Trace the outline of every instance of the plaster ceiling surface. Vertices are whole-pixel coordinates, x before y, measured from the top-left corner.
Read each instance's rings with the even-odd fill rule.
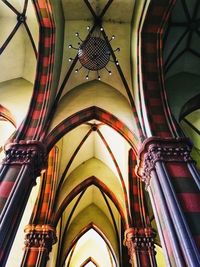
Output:
[[[166,76],[167,78],[181,72],[186,72],[200,75],[199,61],[200,53],[199,55],[200,35],[200,26],[199,22],[200,16],[200,7],[199,0],[177,0],[167,27],[166,29],[165,38],[166,40],[164,44],[164,56]]]
[[[119,174],[117,171],[116,167],[108,150],[101,138],[97,132],[91,132],[91,133],[81,147],[77,155],[74,159],[69,169],[68,168],[67,176],[77,167],[89,159],[93,157],[100,160],[106,164],[113,172],[118,178]],[[101,134],[102,134],[110,148],[120,168],[123,177],[125,181],[127,181],[128,171],[126,167],[128,158],[128,150],[130,149],[130,145],[116,132],[108,126],[102,124],[99,128]],[[62,174],[66,166],[76,149],[79,145],[82,140],[91,127],[87,126],[88,125],[83,125],[72,131],[67,135],[63,139],[63,146],[62,150],[63,156],[61,160],[60,171],[60,175]],[[88,128],[86,132],[85,128]]]
[[[17,11],[20,15],[23,11],[25,2],[24,0],[14,0],[6,2],[2,1],[0,3],[0,23],[1,27],[0,36],[0,93],[1,104],[9,110],[16,122],[16,126],[18,127],[24,118],[28,110],[33,88],[33,82],[35,78],[36,66],[36,58],[30,39],[30,35],[31,35],[36,46],[37,45],[39,36],[39,26],[36,17],[33,5],[31,1],[27,1],[26,18],[26,22],[27,28],[22,24],[20,26],[17,17]],[[29,35],[26,29],[30,30]],[[11,7],[8,7],[10,3]]]
[[[67,59],[76,57],[77,50],[67,48],[69,44],[78,49],[78,42],[82,42],[74,35],[77,31],[81,39],[84,40],[88,34],[87,26],[93,27],[94,19],[86,3],[88,3],[96,14],[100,15],[105,6],[108,1],[62,1],[64,17],[64,34],[63,53],[61,75],[59,87],[62,88],[64,79],[69,75],[60,99],[57,110],[49,131],[50,132],[65,119],[78,112],[90,107],[95,106],[100,108],[114,115],[126,125],[135,135],[135,140],[137,140],[138,132],[130,103],[130,99],[127,94],[122,78],[113,62],[108,63],[107,68],[113,72],[110,77],[105,69],[99,71],[102,81],[97,81],[97,72],[89,72],[89,81],[86,80],[87,70],[83,68],[76,74],[75,69],[80,67],[79,60],[75,65],[72,72],[70,74],[72,62]],[[93,131],[84,142],[68,168],[66,175],[59,192],[57,207],[59,207],[66,196],[77,186],[88,178],[94,176],[106,185],[109,190],[117,199],[123,210],[126,210],[126,203],[121,178],[125,184],[126,191],[128,188],[128,153],[130,146],[124,138],[107,125],[102,125],[98,128],[105,139],[104,142],[97,131]],[[114,203],[105,194],[104,197],[96,186],[93,185],[86,189],[77,205],[77,202],[81,194],[67,207],[63,213],[62,218],[63,225],[69,223],[67,233],[63,238],[63,243],[66,251],[70,243],[79,233],[82,227],[86,227],[89,222],[97,223],[117,251],[116,233],[114,229],[113,217],[117,226],[121,223],[120,215]],[[131,30],[135,1],[121,1],[115,0],[110,6],[104,15],[102,21],[102,25],[108,38],[115,34],[116,38],[111,43],[113,49],[120,47],[120,52],[115,53],[118,60],[124,77],[131,95],[133,91],[131,72],[132,72],[131,53],[131,49],[130,45],[132,36]],[[77,148],[90,129],[89,125],[84,124],[72,130],[62,137],[62,153],[59,173],[61,176],[67,164],[73,156]],[[87,258],[86,253],[82,260],[78,257],[79,262],[75,261],[70,266],[80,265]],[[94,119],[91,123],[100,124],[102,123]],[[78,251],[79,256],[82,255],[83,251]],[[70,216],[70,224],[68,220]]]
[[[120,182],[110,169],[98,159],[93,158],[82,164],[73,171],[65,181],[60,191],[59,198],[57,204],[58,208],[63,201],[66,196],[77,186],[88,178],[94,176],[106,185],[113,194],[116,195],[121,206],[125,209],[125,202],[124,193],[121,186]]]
[[[181,122],[182,127],[185,132],[191,139],[193,141],[194,149],[197,155],[196,155],[195,159],[197,160],[198,166],[200,166],[200,137],[199,139],[200,131],[200,109],[198,109],[192,112],[184,118]]]
[[[94,186],[96,185],[90,185],[92,186],[88,187],[84,193],[81,198],[80,198],[75,210],[73,210],[73,205],[74,207],[75,203],[68,208],[64,211],[62,219],[63,219],[63,222],[68,222],[70,216],[70,221],[68,227],[69,227],[78,214],[92,204],[96,205],[106,216],[109,220],[112,225],[113,223],[112,217],[111,215],[108,207],[102,194],[98,187]],[[118,211],[114,211],[114,207],[111,206],[113,209],[116,220],[118,220],[120,216],[118,212]],[[73,214],[71,217],[71,213],[73,212]],[[112,202],[108,204],[111,205]],[[76,200],[77,201],[78,201],[77,197]]]
[[[70,216],[76,213],[76,208],[74,211],[74,206],[76,205],[79,200],[80,196],[81,196],[82,192],[81,192],[71,200],[69,204],[67,206],[62,214],[61,219],[62,217],[62,221],[60,220],[57,226],[57,231],[61,232],[61,238],[63,238],[65,232],[68,228],[72,221],[71,220]]]
[[[91,82],[78,87],[71,91],[66,95],[61,100],[57,109],[55,117],[53,120],[49,132],[53,129],[61,122],[65,119],[79,111],[89,107],[95,106],[101,108],[117,117],[120,120],[135,134],[136,140],[139,135],[131,107],[125,97],[122,95],[112,87],[98,81],[91,81]]]
[[[92,27],[95,19],[90,12],[90,7],[96,15],[99,16],[106,6],[108,1],[82,1],[78,0],[76,1],[62,1],[63,11],[65,19],[65,27],[64,40],[63,57],[60,84],[61,85],[64,78],[70,68],[72,63],[67,60],[70,58],[75,58],[78,50],[69,49],[67,45],[71,44],[77,48],[79,47],[78,42],[82,43],[88,34],[87,27],[88,26]],[[133,1],[122,1],[116,0],[110,5],[106,11],[102,19],[102,25],[109,40],[114,34],[116,38],[110,42],[113,49],[120,48],[120,52],[114,52],[117,58],[124,77],[127,83],[131,95],[133,90],[132,85],[130,52],[131,28],[131,24],[135,2]],[[121,77],[114,62],[108,62],[107,69],[112,71],[112,76],[109,75],[106,69],[100,70],[98,75],[95,71],[90,71],[89,76],[89,80],[94,80],[100,75],[102,81],[110,85],[123,94],[128,99],[127,93]],[[74,73],[75,69],[81,66],[80,62],[78,60],[64,88],[63,95],[65,94],[75,87],[88,82],[85,78],[88,71],[83,67],[78,73]],[[74,35],[78,31],[82,42]],[[109,59],[113,60],[112,55]],[[103,40],[104,37],[100,36]]]
[[[22,23],[14,34],[10,41],[5,48],[0,56],[0,67],[2,66],[0,74],[0,82],[16,78],[22,77],[33,83],[35,74],[36,64],[36,60],[34,52],[27,32],[24,25]],[[10,35],[17,24],[17,15],[4,3],[0,1],[0,22],[3,29],[0,33],[0,49]],[[29,0],[26,13],[26,22],[36,46],[37,47],[39,35],[39,28],[34,9],[33,4]],[[12,5],[14,6],[19,13],[21,13],[23,8],[24,1],[14,0],[16,1],[12,1]],[[17,53],[15,52],[17,47]]]
[[[16,78],[18,79],[14,79],[0,83],[0,94],[1,104],[9,110],[15,119],[17,127],[19,126],[28,110],[29,104],[30,99],[32,94],[32,84],[26,80],[22,78]],[[22,106],[22,102],[23,100],[23,104]]]
[[[120,23],[127,22],[127,23],[131,22],[133,13],[133,9],[135,4],[135,1],[125,0],[115,0],[112,4],[111,6],[106,13],[104,19],[106,21],[112,21]],[[76,0],[62,0],[63,9],[65,18],[67,20],[92,20],[93,18],[85,2],[84,1]],[[108,1],[106,0],[91,0],[87,1],[89,2],[93,9],[96,14],[99,15],[106,5]]]
[[[198,75],[184,72],[177,74],[172,77],[168,78],[166,82],[166,86],[168,94],[169,100],[173,114],[178,121],[183,107],[191,98],[197,96],[200,91],[200,76]],[[177,97],[174,97],[174,94],[177,94]],[[178,95],[182,95],[179,98]]]
[[[93,159],[97,160],[101,163],[106,165],[115,176],[119,184],[122,186],[122,178],[125,185],[127,191],[129,186],[128,183],[128,153],[130,146],[124,139],[121,135],[108,126],[102,125],[98,127],[102,138],[96,131],[92,131],[85,141],[79,149],[68,170],[65,177],[63,181],[71,185],[66,186],[65,184],[63,191],[66,195],[70,187],[72,188],[70,181],[67,181],[72,173],[80,166],[82,166],[81,176],[87,178],[95,175],[99,179],[98,175],[97,166],[93,165],[93,167],[88,173],[89,167],[86,163],[88,160]],[[74,153],[77,149],[85,136],[91,128],[89,125],[82,125],[67,134],[63,139],[62,144],[62,155],[60,163],[60,176],[63,174],[68,162],[70,161]],[[76,177],[77,182],[81,182],[80,176],[76,173],[77,179]],[[102,136],[106,142],[107,146],[103,141]],[[94,122],[98,125],[98,121]],[[114,157],[114,162],[112,157]],[[108,149],[109,146],[110,152]],[[111,150],[112,156],[110,153]]]
[[[115,52],[115,54],[131,91],[132,91],[131,71],[130,52],[130,24],[126,23],[119,24],[110,22],[104,22],[103,26],[107,35],[109,39],[115,34],[116,37],[111,43],[113,50],[120,48],[120,52]],[[87,21],[66,21],[65,24],[64,47],[63,52],[63,59],[61,77],[62,82],[66,74],[71,66],[72,62],[69,62],[69,57],[74,59],[77,53],[77,50],[67,48],[70,43],[76,48],[80,47],[77,43],[81,41],[75,36],[75,32],[79,32],[81,39],[85,39],[88,33],[86,28],[88,25],[92,26],[92,24]],[[115,65],[113,62],[108,62],[107,69],[112,71],[111,77],[106,69],[99,70],[99,74],[102,81],[110,85],[123,94],[127,99],[128,97],[126,91],[121,78]],[[67,93],[69,91],[75,87],[79,85],[87,82],[86,77],[88,70],[83,67],[78,73],[75,73],[75,69],[82,67],[79,61],[78,61],[75,66],[65,87],[63,94]],[[90,71],[89,76],[89,80],[97,79],[98,75],[95,71]],[[112,61],[114,59],[110,58]]]
[[[190,111],[199,110],[199,103],[198,103],[200,83],[200,55],[199,51],[200,41],[200,0],[177,0],[176,2],[167,26],[164,37],[164,60],[165,70],[166,88],[169,102],[173,115],[177,121],[186,119],[187,123],[182,121],[180,124],[186,136],[192,139],[196,147],[195,149],[198,149],[196,145],[199,139],[200,122],[199,117],[197,119],[195,113]],[[181,113],[184,107],[187,115],[184,119]],[[194,155],[195,160],[199,161],[199,152]],[[191,110],[191,102],[195,103]],[[191,112],[191,114],[187,114]]]
[[[67,163],[73,155],[74,152],[86,134],[87,134],[91,127],[89,125],[83,124],[71,131],[65,136],[62,139],[62,156],[60,161],[59,176],[61,176],[65,168]],[[82,161],[80,157],[73,159],[76,160],[76,164],[74,163],[73,162],[73,167],[71,166],[69,171],[67,173],[68,176],[70,172],[84,161],[85,161],[90,158],[93,157],[93,144],[90,146],[86,145],[87,149],[88,150],[83,152],[88,152],[84,155],[80,152],[83,151],[83,149],[80,149],[79,153],[81,153],[81,157],[82,155],[83,157]],[[90,139],[90,143],[92,138],[88,138],[86,140]]]

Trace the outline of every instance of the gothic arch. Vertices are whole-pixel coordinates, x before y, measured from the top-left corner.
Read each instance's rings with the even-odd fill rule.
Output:
[[[64,199],[62,203],[55,214],[54,220],[54,225],[56,226],[62,213],[72,200],[81,192],[85,189],[92,185],[94,185],[98,187],[100,189],[112,200],[119,212],[122,218],[122,221],[124,225],[128,225],[128,223],[123,210],[120,203],[118,202],[117,198],[111,190],[102,182],[97,178],[94,176],[92,177],[90,177],[85,180],[73,189]]]
[[[116,117],[110,113],[98,107],[94,106],[78,112],[67,118],[54,128],[49,134],[46,139],[46,140],[48,151],[52,148],[55,143],[68,132],[78,126],[90,120],[95,119],[96,119],[106,124],[111,127],[122,135],[127,141],[134,149],[136,151],[137,147],[136,146],[136,139],[134,134],[129,130],[127,126]]]

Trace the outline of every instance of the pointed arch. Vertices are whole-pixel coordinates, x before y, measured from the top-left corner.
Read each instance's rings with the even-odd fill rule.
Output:
[[[55,127],[49,134],[46,139],[47,146],[47,150],[50,151],[50,150],[60,138],[61,138],[68,132],[72,130],[78,126],[90,120],[95,119],[100,121],[106,124],[111,127],[124,137],[134,150],[136,153],[137,149],[137,139],[133,132],[120,120],[116,117],[107,111],[100,108],[96,106],[92,106],[90,107],[77,112],[64,120]]]
[[[117,198],[106,185],[97,178],[94,176],[92,176],[83,181],[83,182],[75,187],[65,198],[55,214],[53,221],[53,224],[56,226],[58,223],[59,219],[61,215],[65,209],[69,204],[77,195],[90,186],[93,185],[97,186],[100,190],[101,190],[112,200],[121,216],[123,225],[127,227],[127,225],[128,223],[122,207]]]
[[[32,98],[27,115],[25,119],[20,126],[15,135],[15,139],[19,140],[22,139],[32,139],[39,140],[43,133],[45,119],[49,108],[50,95],[50,91],[53,79],[53,66],[55,62],[54,58],[55,48],[55,23],[53,15],[52,8],[50,1],[38,0],[33,1],[40,27],[40,31],[38,55],[37,64],[37,70]]]
[[[91,262],[97,267],[99,267],[98,263],[91,257],[88,257],[81,265],[80,267],[85,267],[87,263]]]
[[[162,36],[165,26],[173,7],[175,3],[175,0],[170,0],[163,3],[158,0],[151,2],[145,15],[144,25],[143,25],[141,33],[141,43],[143,44],[141,48],[141,61],[143,81],[143,93],[139,92],[140,94],[140,107],[142,111],[146,110],[148,121],[148,126],[143,122],[144,126],[148,127],[149,135],[165,137],[170,137],[176,133],[176,127],[173,121],[167,100],[165,89],[163,70],[163,58],[162,53],[163,45]]]
[[[73,248],[81,237],[85,234],[90,230],[92,229],[101,237],[108,247],[111,252],[112,255],[114,259],[116,266],[118,266],[117,262],[118,262],[117,258],[113,249],[109,241],[103,232],[97,225],[92,222],[91,222],[80,231],[73,240],[70,244],[69,248],[67,250],[63,261],[61,265],[62,266],[63,266],[65,261],[66,261],[68,255]]]

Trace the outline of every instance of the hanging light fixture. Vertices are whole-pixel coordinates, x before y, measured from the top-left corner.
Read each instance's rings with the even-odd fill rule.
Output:
[[[75,69],[75,72],[78,73],[80,69],[84,67],[87,71],[87,76],[86,74],[85,78],[87,81],[89,79],[89,75],[91,71],[96,71],[98,80],[101,80],[100,71],[104,69],[106,70],[109,75],[112,75],[112,71],[107,68],[107,64],[110,62],[116,63],[114,64],[119,65],[119,61],[113,61],[110,59],[111,55],[110,47],[108,45],[107,40],[104,39],[102,35],[103,28],[101,27],[97,27],[96,31],[92,32],[94,33],[89,33],[89,35],[87,39],[83,41],[80,36],[78,32],[75,33],[75,35],[79,40],[78,45],[80,46],[77,48],[72,46],[72,44],[69,44],[68,48],[71,49],[77,50],[78,59],[80,63],[80,67]],[[111,41],[115,39],[115,38],[114,34],[108,41],[110,43]],[[112,52],[120,51],[119,47]],[[73,58],[69,58],[70,62],[74,60]],[[87,30],[90,31],[90,27],[88,25]]]

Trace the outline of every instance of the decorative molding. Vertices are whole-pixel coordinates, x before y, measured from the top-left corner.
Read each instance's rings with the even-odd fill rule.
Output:
[[[150,250],[155,253],[156,253],[154,250],[155,246],[154,245],[154,240],[155,234],[152,229],[153,228],[129,228],[125,231],[124,238],[124,245],[127,246],[129,255],[130,257],[130,263],[134,264],[134,260],[136,252],[147,252]]]
[[[146,139],[142,145],[142,147],[139,152],[138,159],[139,159],[138,163],[136,167],[136,173],[146,184],[147,187],[150,181],[151,175],[151,171],[155,169],[156,162],[160,161],[161,162],[193,162],[193,161],[190,155],[192,147],[190,140],[186,138],[165,138],[165,139],[157,137],[151,137]]]
[[[33,168],[33,173],[35,177],[40,176],[41,170],[46,169],[47,161],[46,148],[41,142],[32,140],[28,141],[20,140],[22,141],[7,144],[4,149],[5,149],[5,152],[6,156],[3,161],[2,163],[5,165],[29,165]]]
[[[45,225],[28,225],[26,226],[24,231],[26,235],[25,238],[25,249],[34,248],[38,248],[42,250],[46,250],[49,253],[53,247],[51,246],[57,242],[56,231],[56,229],[52,226],[47,224]]]

